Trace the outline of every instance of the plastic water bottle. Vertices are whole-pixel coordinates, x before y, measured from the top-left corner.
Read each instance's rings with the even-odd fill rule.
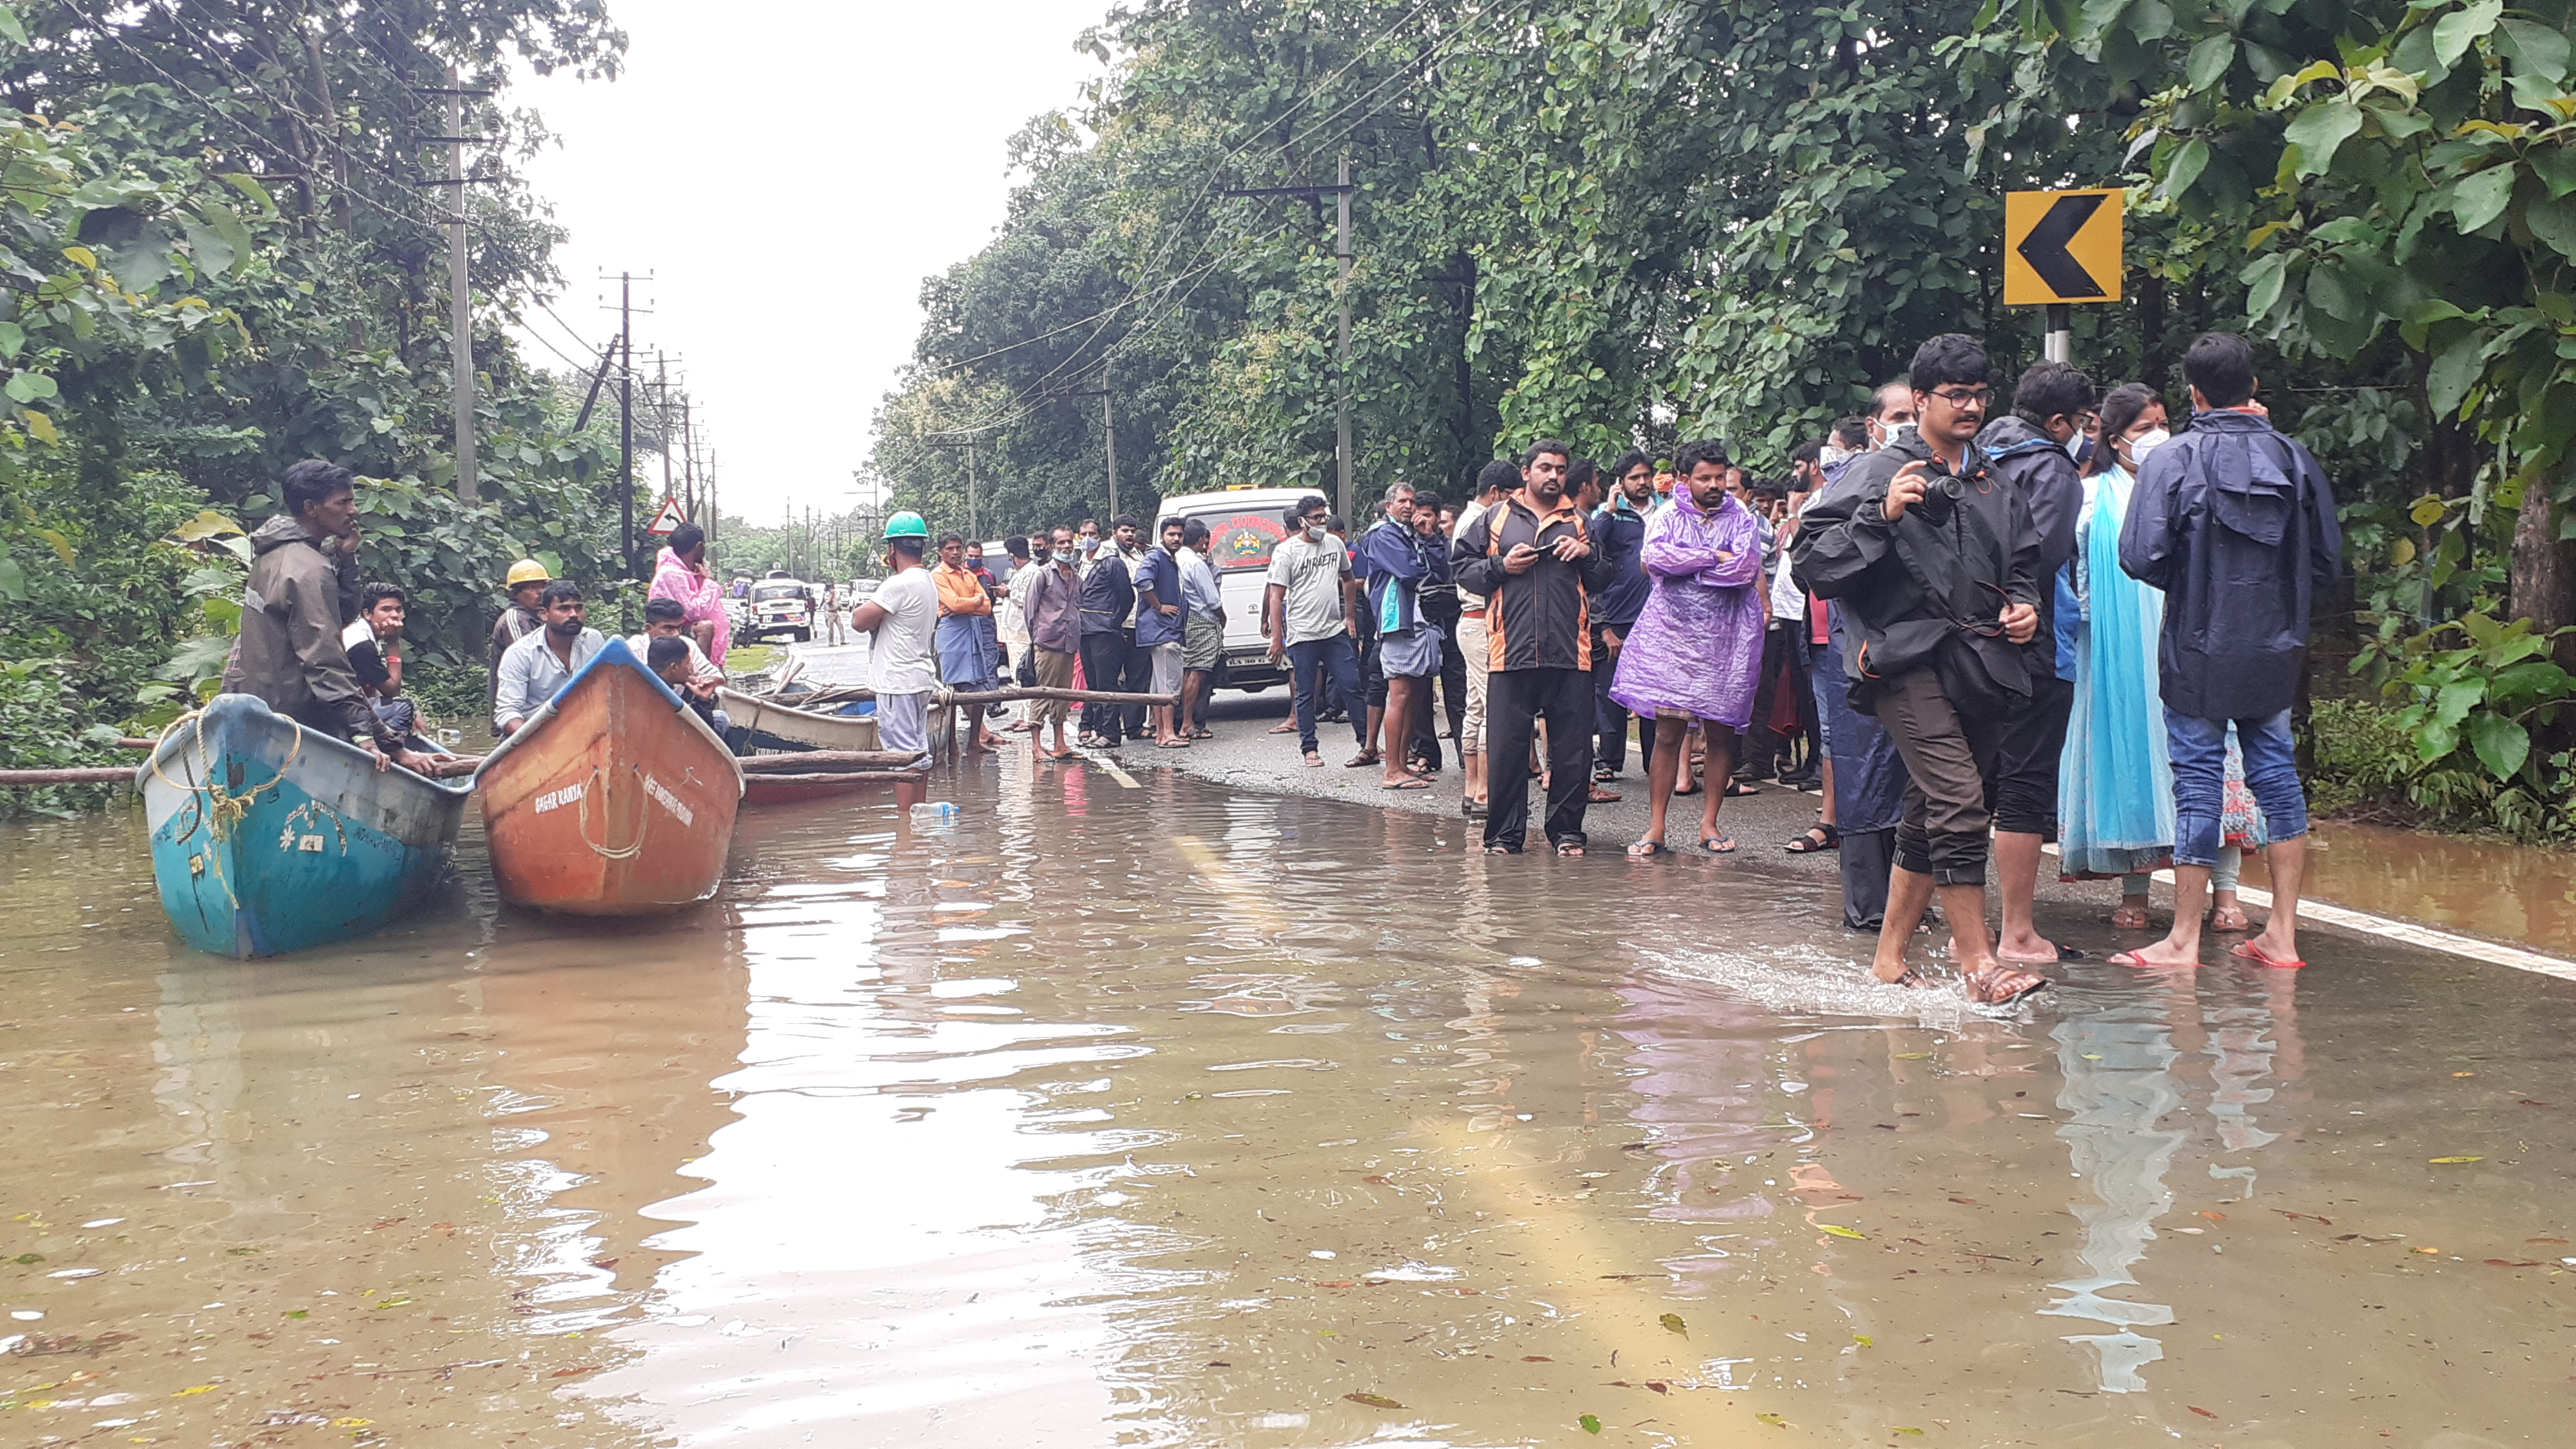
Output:
[[[944,801],[923,801],[912,807],[912,814],[916,819],[929,820],[953,820],[961,813],[955,803]]]

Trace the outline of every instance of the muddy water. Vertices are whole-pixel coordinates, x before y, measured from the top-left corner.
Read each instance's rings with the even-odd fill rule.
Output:
[[[2576,1401],[2573,989],[2546,979],[2342,942],[2333,970],[2145,975],[2093,969],[2015,1020],[1850,983],[1859,946],[1757,863],[1500,860],[1465,854],[1456,823],[1248,795],[1175,778],[1010,764],[967,786],[955,824],[918,826],[877,805],[745,813],[721,902],[661,926],[599,931],[496,909],[475,870],[433,911],[360,946],[242,965],[176,949],[152,906],[138,827],[125,819],[11,828],[0,843],[14,926],[0,954],[0,1294],[0,1443],[638,1445],[2398,1444],[2440,1449],[2561,1442]]]
[[[2334,821],[2317,827],[2321,847],[2310,852],[2308,891],[2318,898],[2369,912],[2398,916],[2565,955],[2576,952],[2576,853]],[[2258,859],[2248,859],[2245,880],[2253,885],[2269,883]]]

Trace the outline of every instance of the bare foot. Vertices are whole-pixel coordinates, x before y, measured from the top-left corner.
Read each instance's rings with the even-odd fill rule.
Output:
[[[2027,964],[2055,964],[2067,958],[2058,946],[2034,933],[2023,939],[2009,939],[1998,946],[1997,955],[2002,961]]]
[[[2196,940],[2187,951],[2168,937],[2134,951],[2117,953],[2108,958],[2110,964],[2151,969],[2197,969],[2200,965]]]

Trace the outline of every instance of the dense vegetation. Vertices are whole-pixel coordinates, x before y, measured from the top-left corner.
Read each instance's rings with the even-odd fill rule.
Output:
[[[2039,0],[1431,0],[1147,1],[1118,8],[1087,39],[1106,67],[1079,107],[1035,119],[1017,138],[1011,216],[989,246],[926,284],[915,370],[881,408],[873,466],[900,505],[961,517],[965,439],[976,442],[990,533],[1105,508],[1101,391],[1113,397],[1120,504],[1226,484],[1332,484],[1335,397],[1348,390],[1362,497],[1391,477],[1454,487],[1490,456],[1552,433],[1600,455],[1712,431],[1763,465],[1860,403],[1931,332],[1972,330],[2014,369],[2038,355],[2040,316],[1999,305],[2002,193],[2073,185],[2129,188],[2126,298],[2077,311],[2076,356],[2103,383],[2142,378],[2179,394],[2175,360],[2197,330],[2232,327],[2256,338],[2274,419],[2307,439],[2337,479],[2350,539],[2351,582],[2328,625],[2358,669],[2409,752],[2375,788],[2435,818],[2550,838],[2576,835],[2568,725],[2576,578],[2568,444],[2576,429],[2576,129],[2565,0]],[[1331,196],[1228,194],[1332,184],[1347,153],[1355,180],[1350,365],[1336,364],[1338,277]]]
[[[108,7],[82,0],[26,0],[0,12],[0,244],[0,413],[0,762],[31,765],[114,760],[99,738],[170,716],[220,666],[237,603],[242,532],[276,509],[275,477],[294,458],[325,455],[360,473],[365,572],[409,587],[418,680],[440,694],[439,664],[475,660],[502,567],[529,552],[584,580],[617,579],[612,433],[601,420],[576,434],[577,393],[527,364],[502,329],[519,308],[540,305],[557,234],[506,166],[544,136],[535,119],[503,101],[509,63],[609,75],[625,43],[592,0],[388,0],[356,8],[209,0]],[[489,136],[464,199],[476,296],[480,504],[460,504],[455,486],[442,219],[459,188],[426,184],[446,173],[444,93],[465,88],[468,135]],[[58,795],[1,803],[60,808]]]

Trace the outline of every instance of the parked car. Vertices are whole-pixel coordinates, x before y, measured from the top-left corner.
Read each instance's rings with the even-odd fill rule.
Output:
[[[783,633],[802,643],[812,639],[816,593],[810,585],[779,570],[775,570],[752,586],[748,603],[750,616],[741,633],[747,637],[746,642],[757,642]]]
[[[1153,518],[1200,519],[1210,533],[1210,561],[1217,570],[1227,620],[1218,685],[1254,693],[1290,680],[1286,664],[1272,664],[1262,630],[1267,570],[1273,548],[1287,533],[1283,515],[1315,490],[1303,488],[1243,488],[1165,498]]]

